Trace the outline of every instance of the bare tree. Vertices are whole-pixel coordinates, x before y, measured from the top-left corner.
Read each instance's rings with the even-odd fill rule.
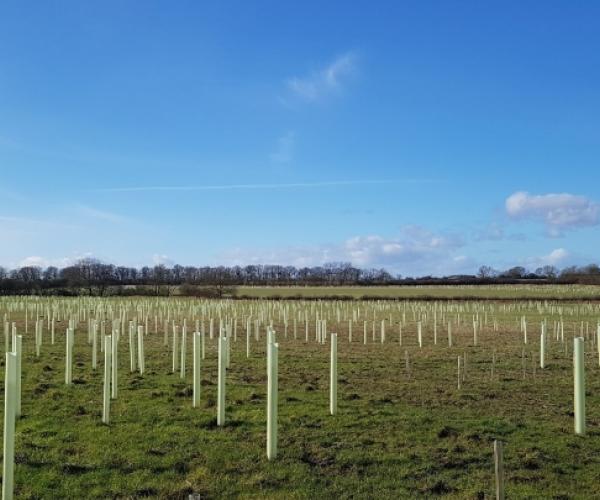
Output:
[[[479,268],[477,275],[480,279],[487,279],[495,277],[498,273],[490,266],[484,265]]]

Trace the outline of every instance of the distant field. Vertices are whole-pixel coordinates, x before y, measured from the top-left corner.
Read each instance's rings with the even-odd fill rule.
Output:
[[[306,298],[329,297],[340,297],[349,296],[355,298],[406,298],[413,299],[432,298],[449,299],[454,298],[509,299],[520,298],[543,299],[600,299],[600,286],[586,285],[494,285],[478,286],[402,286],[356,287],[322,287],[318,286],[310,287],[237,287],[237,296],[253,298],[299,297]]]

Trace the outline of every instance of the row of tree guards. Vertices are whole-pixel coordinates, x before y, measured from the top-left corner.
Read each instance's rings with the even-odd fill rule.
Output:
[[[541,370],[546,367],[546,348],[550,339],[549,328],[553,329],[552,338],[565,344],[565,318],[598,313],[597,306],[581,305],[561,306],[549,303],[531,303],[525,308],[518,304],[489,305],[476,303],[460,304],[371,303],[365,304],[299,302],[290,304],[273,302],[231,304],[227,301],[150,300],[146,301],[123,301],[91,299],[18,299],[0,301],[4,309],[4,327],[6,354],[3,485],[3,498],[12,498],[14,486],[14,458],[15,424],[21,413],[21,385],[22,335],[17,334],[17,319],[23,318],[25,335],[34,324],[35,356],[41,357],[45,326],[50,330],[50,343],[55,344],[57,323],[68,322],[65,335],[65,385],[73,382],[73,354],[76,330],[82,321],[87,324],[87,341],[91,348],[92,370],[98,367],[98,348],[104,355],[102,422],[110,425],[110,402],[118,397],[119,346],[122,341],[122,332],[127,331],[130,371],[144,375],[145,365],[144,338],[150,333],[149,324],[154,320],[154,333],[160,334],[159,324],[163,329],[163,346],[172,349],[172,372],[185,379],[186,371],[188,318],[195,326],[192,333],[193,407],[199,407],[201,399],[201,368],[205,353],[205,337],[217,338],[218,355],[217,406],[217,426],[225,426],[226,376],[230,361],[231,340],[237,341],[239,328],[245,324],[246,356],[250,358],[252,336],[258,343],[261,329],[266,328],[267,394],[266,423],[266,453],[269,460],[276,459],[278,450],[278,358],[280,348],[273,326],[274,320],[283,323],[283,337],[309,342],[311,329],[318,344],[330,343],[329,413],[337,414],[338,350],[338,334],[330,332],[332,322],[337,330],[343,322],[347,324],[348,342],[356,342],[354,334],[358,325],[362,326],[358,341],[405,344],[408,339],[407,315],[416,325],[416,343],[421,349],[426,339],[438,346],[441,333],[445,328],[447,347],[453,347],[457,339],[455,332],[468,320],[472,325],[472,345],[480,346],[482,330],[486,328],[496,335],[500,330],[500,315],[517,315],[524,346],[529,344],[526,312],[532,308],[541,317],[539,351]],[[600,324],[596,324],[596,335],[591,335],[589,322],[571,321],[569,325],[573,333],[574,427],[576,434],[585,434],[585,381],[584,342],[586,338],[596,347],[600,366]],[[458,386],[460,390],[466,367],[466,356],[458,359]],[[424,335],[425,328],[429,328],[430,338]]]

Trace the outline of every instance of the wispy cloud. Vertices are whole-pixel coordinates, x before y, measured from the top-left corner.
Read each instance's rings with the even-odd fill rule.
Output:
[[[277,142],[277,146],[275,150],[270,154],[270,159],[273,163],[282,164],[286,164],[291,162],[293,158],[295,143],[295,133],[292,131],[290,131],[280,137]]]
[[[0,134],[0,147],[4,147],[14,149],[18,149],[20,146],[18,142],[12,138],[8,136]]]
[[[22,202],[26,202],[29,201],[28,198],[13,190],[5,189],[7,188],[0,187],[0,198],[8,199],[12,201]]]
[[[137,186],[105,188],[94,189],[93,192],[141,192],[164,191],[215,191],[238,190],[269,190],[292,189],[355,186],[382,185],[389,184],[425,184],[441,182],[436,179],[423,179],[415,178],[412,179],[370,180],[349,180],[287,183],[274,183],[240,184],[173,186]]]
[[[13,216],[6,216],[0,215],[0,221],[3,222],[7,222],[35,224],[44,224],[47,222],[41,220],[23,217]]]
[[[0,215],[0,223],[5,223],[5,225],[12,225],[17,228],[22,229],[29,227],[32,228],[52,228],[69,229],[78,230],[82,228],[80,226],[58,221],[52,218],[44,219],[40,219],[17,216],[10,216]],[[2,229],[2,225],[0,225],[0,229]]]
[[[473,234],[473,238],[475,242],[496,241],[501,241],[505,240],[510,241],[525,241],[527,238],[525,234],[521,233],[508,233],[504,225],[494,221],[493,221],[485,226],[474,229]]]
[[[113,223],[123,223],[131,220],[127,217],[122,215],[107,211],[98,209],[82,204],[76,204],[75,206],[79,213],[84,216],[98,219]]]
[[[305,76],[289,78],[286,82],[286,86],[289,93],[293,96],[305,102],[313,102],[340,90],[349,77],[356,72],[357,58],[353,52],[348,52],[338,57],[325,67],[311,73]]]

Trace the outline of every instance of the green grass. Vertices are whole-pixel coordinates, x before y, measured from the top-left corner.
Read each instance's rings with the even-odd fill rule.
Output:
[[[274,318],[280,344],[279,377],[279,458],[271,463],[266,460],[266,372],[264,331],[258,343],[253,340],[250,360],[245,356],[245,330],[238,326],[238,341],[232,343],[231,367],[227,376],[227,425],[216,427],[216,343],[207,339],[207,354],[203,364],[201,408],[191,407],[191,351],[186,381],[171,373],[171,354],[162,347],[162,333],[146,336],[146,374],[130,374],[126,335],[119,347],[119,397],[112,405],[110,426],[102,425],[102,358],[96,373],[92,371],[85,322],[76,333],[72,387],[64,385],[64,333],[52,347],[46,330],[40,358],[35,358],[32,329],[24,336],[22,417],[17,422],[16,459],[16,490],[18,498],[186,498],[194,492],[202,498],[244,497],[253,498],[490,498],[493,493],[493,439],[504,440],[507,498],[597,498],[600,460],[600,386],[597,356],[587,348],[588,436],[573,435],[571,342],[567,355],[561,343],[551,340],[547,370],[535,370],[539,337],[537,322],[551,313],[540,313],[536,304],[526,308],[531,324],[525,378],[521,366],[521,336],[515,324],[522,311],[495,309],[501,332],[493,332],[490,325],[481,333],[478,346],[471,346],[472,333],[465,325],[454,331],[455,347],[447,348],[445,329],[439,326],[439,344],[433,345],[431,325],[424,327],[425,347],[418,349],[412,312],[403,333],[404,346],[399,346],[397,328],[388,329],[386,343],[373,342],[370,322],[367,345],[362,344],[362,327],[354,326],[354,343],[347,343],[347,322],[337,325],[331,320],[328,328],[339,333],[339,415],[328,415],[329,346],[316,344],[312,325],[309,344],[303,343],[304,329],[299,327],[300,339],[284,338],[282,325]],[[589,321],[593,332],[598,312],[583,305],[565,306],[565,332],[569,339],[580,327],[580,321]],[[462,390],[456,389],[456,359],[467,352],[467,376]],[[492,349],[497,357],[495,377],[491,377]],[[364,304],[381,319],[388,313]],[[405,371],[405,350],[410,356],[410,374]],[[248,307],[240,301],[231,307]],[[429,304],[416,305],[424,312]],[[18,332],[25,333],[22,320]]]
[[[299,286],[285,287],[281,286],[271,287],[262,286],[252,287],[236,286],[236,293],[237,297],[260,298],[319,298],[350,297],[355,299],[368,298],[392,298],[417,300],[422,299],[531,299],[535,300],[554,299],[600,299],[600,286],[588,285],[488,285],[466,286],[424,286],[401,286],[345,287],[323,286],[303,287]]]

